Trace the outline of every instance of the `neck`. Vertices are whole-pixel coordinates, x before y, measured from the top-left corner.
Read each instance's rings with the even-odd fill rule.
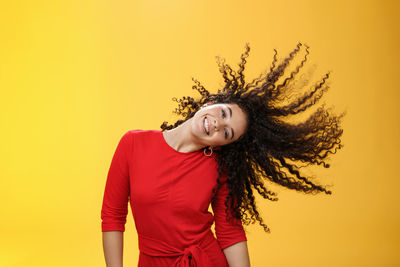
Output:
[[[164,131],[163,134],[164,138],[168,145],[169,145],[173,148],[179,152],[189,153],[197,151],[206,147],[196,142],[195,137],[191,133],[191,124],[192,118],[191,118],[172,130]]]

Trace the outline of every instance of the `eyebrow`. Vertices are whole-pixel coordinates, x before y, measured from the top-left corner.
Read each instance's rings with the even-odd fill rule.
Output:
[[[231,130],[231,141],[234,137],[234,131],[232,127]],[[228,105],[228,107],[230,114],[230,119],[232,116],[232,111],[230,107]]]

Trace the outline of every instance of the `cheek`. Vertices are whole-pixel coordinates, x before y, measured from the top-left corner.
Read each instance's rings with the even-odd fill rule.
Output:
[[[227,143],[230,141],[227,139],[225,139],[225,133],[223,132],[221,132],[218,137],[218,140],[222,143]]]
[[[213,139],[213,141],[216,143],[214,144],[220,145],[225,143],[226,141],[225,137],[224,139],[224,134],[219,133],[215,135]]]

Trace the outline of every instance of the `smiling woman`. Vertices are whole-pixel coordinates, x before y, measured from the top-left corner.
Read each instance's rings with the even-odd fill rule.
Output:
[[[204,105],[188,122],[194,121],[191,124],[191,133],[193,133],[194,137],[193,139],[199,142],[199,147],[203,148],[208,145],[212,148],[217,147],[231,143],[237,140],[245,133],[247,125],[247,117],[244,111],[236,104],[211,104],[214,102],[209,102],[211,103]]]
[[[208,147],[211,151],[220,149],[220,147],[229,144],[238,140],[246,131],[248,123],[248,119],[246,114],[238,104],[221,103],[215,104],[211,101],[202,106],[195,114],[195,115],[176,128],[168,131],[164,131],[163,135],[167,143],[177,151],[186,152],[199,150]]]
[[[131,207],[139,237],[139,266],[198,266],[245,267],[250,265],[246,234],[242,223],[249,224],[258,220],[266,232],[270,231],[259,215],[255,203],[254,188],[266,199],[277,201],[276,194],[265,188],[263,180],[268,179],[285,187],[308,193],[315,192],[332,192],[302,176],[295,164],[290,164],[287,160],[307,162],[330,167],[324,161],[329,152],[333,154],[342,147],[340,140],[343,131],[340,127],[340,120],[344,114],[336,117],[322,108],[317,109],[306,122],[294,125],[279,119],[305,110],[317,102],[328,88],[325,83],[329,73],[307,93],[287,105],[278,105],[290,88],[294,88],[294,78],[306,61],[308,53],[298,66],[281,84],[277,80],[283,76],[289,63],[299,51],[303,44],[299,44],[281,63],[277,65],[276,51],[269,73],[262,75],[251,83],[245,84],[243,71],[250,47],[247,45],[237,74],[224,62],[218,62],[226,86],[212,95],[197,81],[194,87],[201,95],[200,100],[189,97],[177,100],[179,107],[175,112],[184,117],[173,125],[163,122],[161,130],[130,130],[123,135],[117,147],[109,170],[102,208],[102,218],[103,244],[106,260],[110,265],[122,263],[122,234],[125,229],[128,201]],[[284,167],[295,177],[290,177],[283,171]],[[215,221],[215,237],[210,228]],[[213,214],[207,211],[211,203]]]

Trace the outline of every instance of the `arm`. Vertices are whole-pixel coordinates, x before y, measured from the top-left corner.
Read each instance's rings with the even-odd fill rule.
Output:
[[[108,173],[103,199],[101,214],[102,223],[101,226],[103,234],[103,251],[107,267],[123,267],[123,234],[125,230],[126,217],[128,212],[128,205],[130,192],[129,171],[130,153],[132,146],[132,136],[128,131],[120,140],[113,156]]]
[[[106,231],[108,232],[103,232],[103,250],[107,267],[122,267],[123,265],[123,232],[119,231]]]
[[[229,190],[227,184],[224,180],[226,180],[226,175],[225,177],[221,177],[222,183],[221,187],[219,188],[216,196],[212,203],[211,202],[215,220],[215,230],[218,242],[226,257],[228,263],[230,267],[249,267],[250,263],[247,245],[247,240],[245,232],[243,228],[241,220],[234,218],[233,217],[231,222],[226,219],[227,212],[225,204]]]
[[[247,244],[247,241],[241,241],[224,249],[223,251],[227,259],[229,266],[230,267],[250,267],[250,262]]]

